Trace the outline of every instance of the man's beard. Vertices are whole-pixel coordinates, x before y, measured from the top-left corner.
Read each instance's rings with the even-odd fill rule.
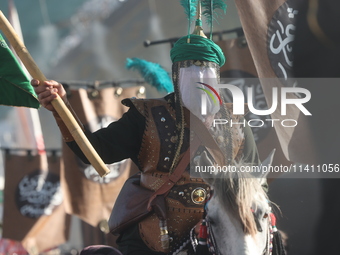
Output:
[[[204,67],[192,65],[192,66],[180,69],[179,80],[179,88],[183,104],[189,111],[195,115],[205,123],[206,119],[212,116],[219,111],[220,107],[217,96],[206,86],[199,83],[204,83],[211,86],[215,89],[218,82],[216,71],[214,68],[208,67]],[[202,114],[202,107],[205,100],[206,102],[206,114]],[[204,90],[210,91],[214,99],[208,94]]]

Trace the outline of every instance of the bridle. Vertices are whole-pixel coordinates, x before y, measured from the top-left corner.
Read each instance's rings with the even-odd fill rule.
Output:
[[[210,255],[219,255],[221,254],[218,248],[211,224],[209,223],[209,219],[210,218],[206,217],[207,231],[207,242],[209,250]],[[271,217],[268,217],[268,227],[266,245],[262,253],[262,255],[272,255],[272,249],[273,241],[272,243],[273,237],[273,232],[277,231],[275,224],[273,227],[272,222],[272,217],[276,217],[271,213]],[[257,230],[262,233],[262,228],[261,231]]]
[[[207,241],[209,248],[209,250],[210,254],[215,255],[219,255],[220,253],[218,247],[216,243],[216,241],[210,222],[209,224],[209,219],[207,219],[207,224],[208,236]]]
[[[208,246],[209,252],[210,255],[219,255],[221,254],[218,248],[216,241],[211,224],[210,224],[208,215],[207,214],[207,206],[210,200],[213,196],[213,189],[211,189],[208,197],[205,203],[204,210],[204,220],[206,225],[207,233],[207,239],[206,241]],[[271,212],[269,212],[268,218],[267,216],[268,222],[268,229],[267,233],[266,246],[263,251],[261,255],[272,255],[273,241],[273,234],[277,231],[276,224],[276,220],[275,215]],[[195,240],[193,236],[194,227],[191,231],[190,236],[190,240],[195,251],[198,244],[197,239]],[[262,232],[263,230],[260,224],[256,219],[256,223],[257,229],[258,232]],[[254,213],[255,220],[256,218],[255,214]]]

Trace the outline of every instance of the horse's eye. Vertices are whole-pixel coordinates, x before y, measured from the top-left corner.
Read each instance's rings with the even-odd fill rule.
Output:
[[[268,218],[268,213],[265,213],[263,217],[264,219]]]
[[[215,223],[215,221],[213,219],[209,218],[207,218],[207,222],[208,221],[210,225],[214,225]]]

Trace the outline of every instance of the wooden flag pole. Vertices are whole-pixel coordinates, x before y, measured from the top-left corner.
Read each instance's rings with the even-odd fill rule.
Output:
[[[99,156],[90,143],[76,120],[62,99],[58,96],[57,98],[52,101],[52,104],[63,121],[67,127],[80,148],[91,164],[96,170],[101,177],[102,177],[109,173],[110,171]],[[33,59],[25,46],[7,19],[0,10],[0,29],[1,29],[28,71],[33,78],[38,80],[42,83],[47,80]]]

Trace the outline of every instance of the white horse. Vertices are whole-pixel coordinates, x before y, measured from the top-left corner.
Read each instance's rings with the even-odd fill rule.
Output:
[[[206,206],[206,219],[208,227],[208,234],[210,242],[210,246],[215,251],[211,254],[226,255],[271,255],[272,233],[271,216],[271,205],[268,199],[267,195],[262,186],[263,182],[265,181],[266,175],[249,176],[250,174],[239,171],[241,169],[237,168],[238,171],[222,173],[217,175],[212,178],[203,178],[212,188],[213,192],[212,196]],[[212,164],[204,152],[201,157],[201,163],[207,165]],[[270,164],[274,153],[272,153],[262,164]]]

